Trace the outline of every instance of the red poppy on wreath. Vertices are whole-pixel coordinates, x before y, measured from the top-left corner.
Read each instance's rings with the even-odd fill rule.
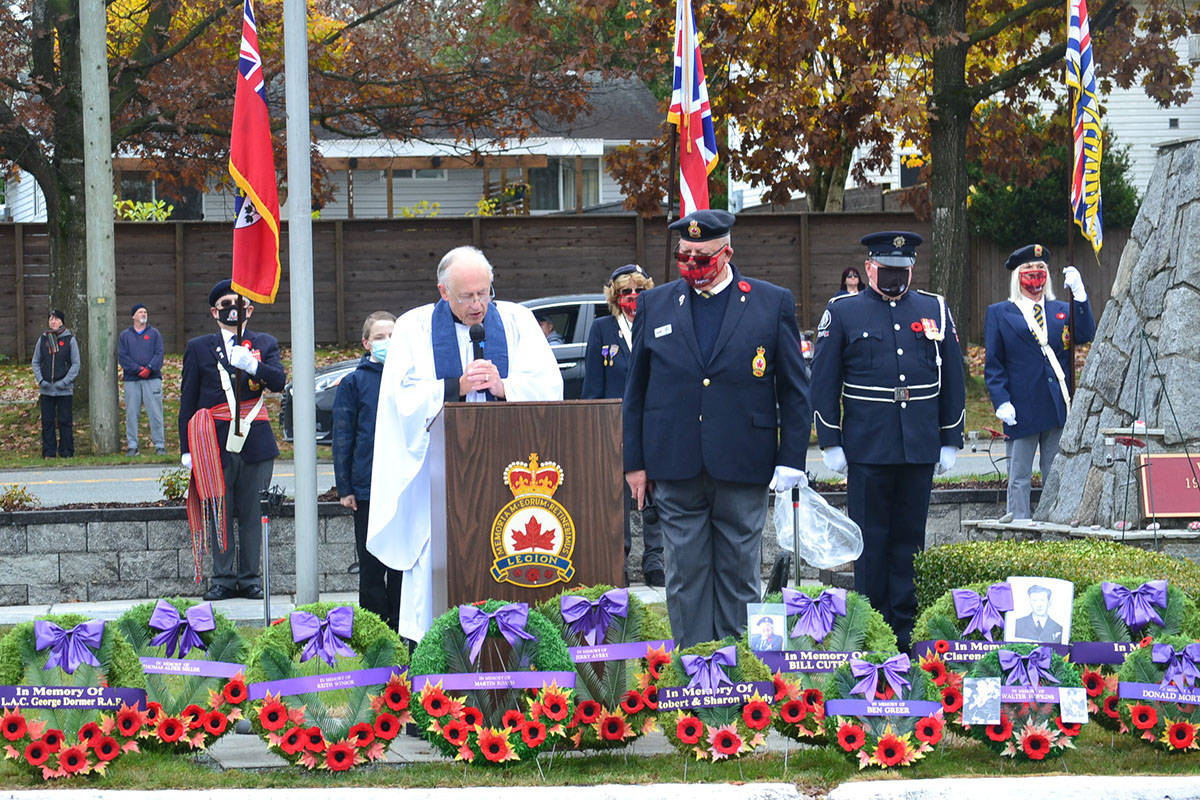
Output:
[[[1088,697],[1093,698],[1100,696],[1103,692],[1105,687],[1105,680],[1103,676],[1100,672],[1093,670],[1084,670],[1082,677],[1082,681]]]
[[[421,693],[422,705],[425,711],[432,717],[439,718],[446,715],[450,710],[450,702],[440,687],[428,685]]]
[[[1012,725],[1006,713],[1001,712],[1001,723],[986,726],[985,730],[986,734],[991,741],[1002,742],[1007,740],[1012,733]]]
[[[1158,723],[1158,716],[1157,712],[1153,707],[1142,704],[1137,704],[1130,707],[1131,720],[1134,727],[1140,730],[1147,730],[1152,728]]]
[[[656,649],[648,649],[646,657],[649,672],[651,677],[656,681],[662,678],[661,672],[662,668],[671,662],[671,657],[668,655],[664,646]]]
[[[879,739],[874,756],[877,761],[886,767],[890,767],[900,763],[908,756],[909,751],[908,747],[904,741],[892,734],[888,734]]]
[[[567,698],[562,692],[556,689],[547,688],[543,693],[540,705],[542,712],[553,721],[560,721],[566,718],[569,709]]]
[[[1147,647],[1153,644],[1153,637],[1149,635],[1142,637],[1138,645],[1138,649]]]
[[[348,732],[347,739],[357,747],[365,747],[371,744],[375,738],[374,730],[370,723],[361,722],[352,726]]]
[[[143,726],[144,722],[143,712],[141,712],[136,708],[123,707],[118,713],[116,719],[116,726],[121,735],[130,738],[136,736],[139,731]]]
[[[1025,754],[1032,760],[1043,760],[1050,750],[1050,742],[1048,737],[1043,733],[1039,731],[1035,731],[1027,734],[1021,739],[1021,746]]]
[[[920,719],[915,726],[914,734],[917,740],[931,745],[936,744],[941,741],[943,730],[943,720],[935,716],[931,716]]]
[[[744,281],[739,281],[738,286],[741,291],[745,293],[750,292],[751,288],[750,284],[743,280]]]
[[[228,717],[220,711],[214,710],[207,713],[204,719],[204,728],[206,732],[215,737],[221,735],[225,732],[228,722]]]
[[[1195,738],[1195,729],[1193,725],[1185,721],[1181,721],[1173,724],[1167,729],[1167,738],[1170,745],[1177,749],[1185,749],[1192,746]]]
[[[627,714],[631,715],[640,712],[645,706],[645,702],[640,693],[635,690],[630,690],[625,693],[620,702],[621,709]]]
[[[283,728],[288,722],[288,715],[287,710],[283,703],[276,699],[272,699],[267,703],[263,705],[259,712],[258,717],[260,723],[264,729],[273,732]]]
[[[1061,716],[1056,716],[1054,721],[1056,726],[1060,732],[1069,737],[1073,737],[1078,736],[1081,732],[1082,727],[1080,723],[1067,723],[1062,720]]]
[[[676,737],[686,744],[694,744],[699,741],[703,730],[702,724],[698,718],[694,716],[684,716],[677,722],[676,731]]]
[[[865,735],[862,727],[851,723],[842,723],[838,730],[837,736],[839,745],[847,752],[854,752],[861,748],[865,743]]]
[[[479,736],[479,748],[486,759],[495,763],[499,763],[510,760],[519,758],[512,750],[506,736],[499,733],[492,729],[483,729]]]
[[[755,700],[746,704],[743,708],[743,720],[750,729],[757,731],[762,730],[769,726],[771,721],[771,710],[769,705],[765,701],[759,700]]]
[[[326,752],[325,764],[332,771],[344,771],[349,769],[357,762],[357,755],[355,747],[344,741],[331,745]]]
[[[468,739],[470,731],[467,725],[460,720],[449,720],[442,728],[442,734],[446,741],[455,746],[460,747],[466,743]]]
[[[27,729],[27,724],[25,718],[15,707],[12,711],[7,711],[0,720],[0,730],[7,741],[15,741],[25,736]]]
[[[247,699],[248,695],[247,688],[239,672],[239,676],[236,676],[226,683],[222,690],[222,694],[227,702],[232,705],[239,705]]]
[[[177,718],[173,717],[164,717],[159,723],[156,730],[157,735],[164,743],[173,743],[179,740],[185,732],[185,726],[183,722]]]
[[[918,333],[923,332],[924,328],[923,324],[919,321],[914,321],[910,326],[913,332]]]
[[[889,700],[895,697],[895,692],[889,684],[885,684],[881,690],[877,688],[875,695],[876,699],[881,700]]]
[[[305,730],[298,726],[293,726],[282,736],[279,746],[284,752],[290,755],[294,755],[304,749],[305,737]]]
[[[104,735],[98,723],[91,721],[82,726],[77,735],[80,742],[88,742],[90,747],[92,741]]]
[[[950,646],[949,642],[943,639],[935,640],[934,649],[939,654],[944,654],[949,652]]]
[[[64,739],[63,731],[56,729],[49,729],[43,733],[42,740],[51,753],[57,753],[61,749]]]
[[[319,726],[314,725],[308,728],[303,731],[302,738],[304,745],[304,749],[310,752],[321,752],[325,750],[326,744],[324,736]]]
[[[578,704],[574,717],[574,722],[585,724],[591,724],[597,721],[602,710],[602,706],[596,700],[584,700]]]
[[[120,753],[120,746],[114,737],[110,736],[104,736],[97,741],[93,748],[99,761],[109,762],[116,758]]]
[[[651,711],[657,711],[658,707],[657,696],[657,686],[651,685],[646,687],[642,694],[643,700],[647,709]]]
[[[1119,699],[1117,695],[1113,694],[1104,698],[1102,709],[1106,716],[1117,720],[1119,717],[1118,701]]]
[[[939,660],[931,660],[921,664],[922,669],[928,673],[933,683],[939,687],[945,684],[947,677],[947,670],[943,662]]]
[[[394,739],[398,735],[400,727],[398,719],[390,713],[385,712],[378,715],[375,721],[374,729],[377,737],[386,740]]]
[[[465,706],[459,715],[459,717],[468,727],[473,728],[483,724],[483,715],[480,709],[476,707]]]
[[[629,729],[624,717],[618,713],[602,714],[599,724],[599,734],[601,738],[607,741],[622,741],[629,733]]]
[[[409,707],[411,695],[407,683],[394,674],[384,690],[384,700],[388,707],[394,711],[402,711]]]
[[[713,747],[719,756],[727,756],[736,755],[742,748],[743,742],[733,725],[728,725],[714,731],[710,740]]]
[[[545,740],[547,736],[547,729],[544,723],[536,720],[525,720],[520,728],[522,740],[528,747],[534,748],[540,746]]]
[[[36,740],[27,745],[24,752],[24,756],[27,762],[32,766],[40,766],[46,762],[51,754],[50,750],[42,740]]]
[[[772,677],[774,696],[775,701],[779,702],[796,697],[798,693],[798,688],[792,683],[783,677],[780,671],[776,671]]]
[[[816,711],[819,706],[823,706],[823,694],[821,690],[817,688],[804,689],[803,696],[803,701],[810,710]]]
[[[159,720],[162,713],[162,707],[160,703],[152,701],[147,702],[147,710],[145,716],[146,723],[152,725],[156,725]]]
[[[204,722],[205,710],[201,706],[194,704],[190,704],[181,712],[180,717],[187,722],[189,729],[197,729],[202,727]]]
[[[74,746],[65,750],[60,754],[59,761],[60,766],[67,774],[74,774],[79,772],[87,767],[88,763],[85,751],[81,747]]]
[[[519,710],[513,709],[509,709],[503,714],[501,727],[507,729],[518,730],[526,718]]]
[[[945,713],[952,713],[958,711],[962,708],[963,700],[961,691],[956,686],[948,686],[943,688],[941,692],[943,708]]]
[[[808,710],[806,704],[801,700],[790,700],[784,704],[780,709],[780,717],[785,723],[792,724],[797,724],[804,720],[807,715]]]

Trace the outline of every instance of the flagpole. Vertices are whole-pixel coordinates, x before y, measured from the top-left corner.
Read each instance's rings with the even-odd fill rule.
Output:
[[[233,413],[233,427],[235,436],[240,436],[241,400],[241,387],[243,372],[242,368],[236,368],[234,382],[235,406]],[[235,307],[237,311],[237,329],[235,345],[242,345],[245,327],[245,310],[243,297],[240,293],[235,295]]]
[[[669,135],[669,188],[667,196],[666,221],[669,226],[672,220],[672,211],[674,199],[678,193],[679,170],[677,144],[678,138],[674,130]],[[665,253],[664,284],[672,280],[672,257],[673,253],[672,238],[669,231],[665,243]]]

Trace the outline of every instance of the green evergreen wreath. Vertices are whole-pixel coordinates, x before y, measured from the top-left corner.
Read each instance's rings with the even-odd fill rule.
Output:
[[[682,755],[700,760],[718,760],[743,756],[766,744],[766,730],[771,724],[774,712],[767,698],[756,697],[741,705],[680,710],[672,714],[660,714],[663,731],[669,740]],[[659,688],[688,686],[689,679],[682,663],[682,655],[710,656],[719,649],[734,644],[737,652],[737,663],[725,669],[726,674],[734,684],[746,682],[772,682],[771,672],[753,653],[745,642],[735,642],[731,636],[724,640],[703,643],[673,652],[670,664],[663,668],[661,678],[654,684]]]
[[[567,727],[569,739],[577,749],[608,749],[622,747],[654,729],[657,717],[656,692],[648,658],[636,659],[635,669],[630,669],[630,660],[602,661],[573,664],[576,674],[575,711]],[[634,595],[630,593],[627,617],[613,617],[602,643],[607,644],[667,640],[671,638],[668,624]],[[565,591],[535,609],[556,626],[568,647],[586,646],[587,642],[580,635],[573,633],[561,615],[562,597],[577,596],[594,601],[615,587],[598,585]],[[666,660],[666,647],[654,659]]]
[[[969,622],[969,618],[959,619],[954,604],[952,591],[946,591],[919,614],[914,626],[912,637],[912,642],[965,640],[970,641],[985,641],[983,633],[976,631],[964,635],[963,630]],[[972,591],[984,598],[993,582],[980,582],[965,585],[959,588]],[[1003,640],[1004,634],[1002,629],[992,634],[994,642]]]
[[[1101,583],[1090,586],[1075,599],[1072,616],[1072,637],[1073,641],[1136,643],[1151,638],[1157,641],[1165,636],[1182,635],[1194,640],[1200,638],[1200,617],[1195,602],[1173,584],[1168,583],[1166,609],[1155,607],[1164,624],[1160,626],[1152,621],[1138,631],[1131,631],[1118,614],[1107,608],[1103,597]],[[1088,693],[1089,714],[1104,727],[1122,733],[1127,732],[1126,720],[1121,716],[1117,694],[1119,664],[1095,664],[1083,666],[1083,680]],[[1135,589],[1148,579],[1125,577],[1111,582]]]
[[[1197,739],[1197,730],[1200,725],[1200,706],[1145,699],[1120,698],[1117,702],[1121,719],[1129,733],[1161,750],[1173,753],[1200,750],[1200,743]],[[1119,683],[1144,683],[1160,685],[1165,677],[1166,665],[1153,662],[1153,645],[1147,645],[1129,653],[1118,673]],[[1195,642],[1191,636],[1165,635],[1155,639],[1155,644],[1169,645],[1178,651]],[[1194,689],[1191,694],[1200,692]]]
[[[398,734],[409,719],[409,680],[394,678],[385,684],[283,696],[273,694],[255,702],[249,714],[253,729],[284,759],[311,769],[343,771],[363,762],[382,758],[387,745]],[[338,655],[333,669],[318,655],[304,662],[298,661],[306,644],[294,642],[289,615],[266,629],[254,643],[247,663],[246,681],[256,683],[358,670],[405,666],[408,662],[407,649],[395,631],[373,613],[351,604],[353,612],[352,635],[345,642],[358,654],[354,657]],[[296,607],[293,612],[308,612],[321,619],[345,603],[321,602]]]
[[[788,650],[805,650],[829,652],[889,652],[897,650],[896,636],[882,616],[861,594],[847,590],[846,595],[846,614],[836,617],[832,630],[819,643],[809,636],[792,637],[791,633],[799,615],[788,614],[784,634],[784,647]],[[824,738],[823,690],[830,673],[818,672],[789,672],[776,675],[776,708],[773,717],[773,729],[793,740],[803,742],[817,742]],[[817,599],[829,586],[799,586],[798,591]],[[783,604],[783,593],[777,592],[766,597],[764,603]],[[748,645],[748,631],[743,637],[743,643]]]
[[[239,674],[230,679],[210,677],[146,673],[145,678],[150,713],[148,743],[165,749],[183,751],[202,749],[224,733],[229,723],[240,719],[247,695],[243,675]],[[206,650],[195,646],[189,650],[185,659],[243,663],[246,653],[245,643],[235,625],[223,614],[213,608],[214,630],[197,632]],[[148,626],[158,601],[140,604],[131,608],[114,623],[140,657],[164,656],[165,646],[150,644],[159,631]],[[194,600],[177,597],[167,600],[183,618],[189,608],[200,604]]]
[[[883,769],[911,765],[925,756],[941,740],[943,733],[943,719],[940,713],[923,717],[907,716],[825,716],[824,723],[828,745],[835,748],[857,763],[860,769],[873,766]],[[938,687],[915,659],[905,676],[910,684],[898,696],[881,675],[875,697],[880,700],[909,700],[938,702],[942,699]],[[825,688],[826,703],[832,700],[854,698],[853,688],[859,682],[848,663],[842,665],[828,677]],[[863,660],[875,664],[881,664],[894,655],[894,647],[892,652],[875,652],[864,655]]]
[[[1001,755],[1016,759],[1040,761],[1052,756],[1060,755],[1067,749],[1074,749],[1073,739],[1080,734],[1081,725],[1077,723],[1064,723],[1060,718],[1058,703],[1017,703],[1005,702],[1001,704],[1002,716],[999,725],[962,725],[963,729]],[[1065,688],[1083,686],[1079,668],[1055,653],[1051,661],[1050,672],[1058,682],[1044,685]],[[974,663],[969,673],[970,678],[1005,677],[997,651]],[[1028,643],[1006,643],[1003,648],[1022,655],[1030,654],[1039,645]],[[962,715],[958,714],[957,720],[961,725]]]
[[[472,764],[501,765],[526,759],[566,736],[566,725],[574,711],[573,689],[552,683],[535,690],[470,690],[458,695],[443,691],[440,684],[429,684],[416,694],[412,714],[424,737],[445,755]],[[529,611],[525,629],[534,639],[519,639],[509,648],[494,618],[489,623],[487,636],[478,663],[471,663],[457,607],[436,618],[414,652],[410,676],[483,672],[574,671],[574,665],[558,627],[536,610]],[[506,601],[489,600],[473,604],[489,614],[510,603]],[[484,663],[495,664],[494,668],[482,669]]]
[[[4,709],[0,722],[6,758],[17,760],[32,773],[46,779],[93,773],[103,774],[109,763],[124,752],[137,751],[137,741],[147,723],[148,712],[124,706],[115,713],[106,713],[98,709],[23,709],[19,707]],[[134,651],[112,622],[105,623],[100,644],[94,651],[99,667],[84,663],[69,674],[60,667],[42,669],[49,655],[49,649],[37,650],[33,620],[16,625],[0,642],[0,684],[29,686],[116,687],[145,689],[144,676]],[[40,617],[68,631],[90,618],[77,614],[63,614]]]

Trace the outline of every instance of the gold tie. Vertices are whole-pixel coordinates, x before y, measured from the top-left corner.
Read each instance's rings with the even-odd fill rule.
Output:
[[[1034,305],[1033,310],[1034,317],[1040,328],[1044,332],[1046,328],[1043,312],[1041,305],[1039,303]]]
[[[712,293],[707,291],[701,291],[700,293],[701,297],[707,299],[712,297]]]

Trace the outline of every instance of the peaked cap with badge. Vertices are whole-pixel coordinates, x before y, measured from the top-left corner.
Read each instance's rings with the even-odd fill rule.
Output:
[[[868,255],[875,261],[884,266],[899,267],[913,266],[916,259],[916,247],[923,243],[923,237],[916,233],[904,231],[882,231],[864,236],[860,241],[868,250]]]
[[[681,239],[699,243],[713,240],[729,235],[730,231],[736,220],[735,214],[721,209],[704,209],[695,211],[669,224],[668,228],[679,233]]]

